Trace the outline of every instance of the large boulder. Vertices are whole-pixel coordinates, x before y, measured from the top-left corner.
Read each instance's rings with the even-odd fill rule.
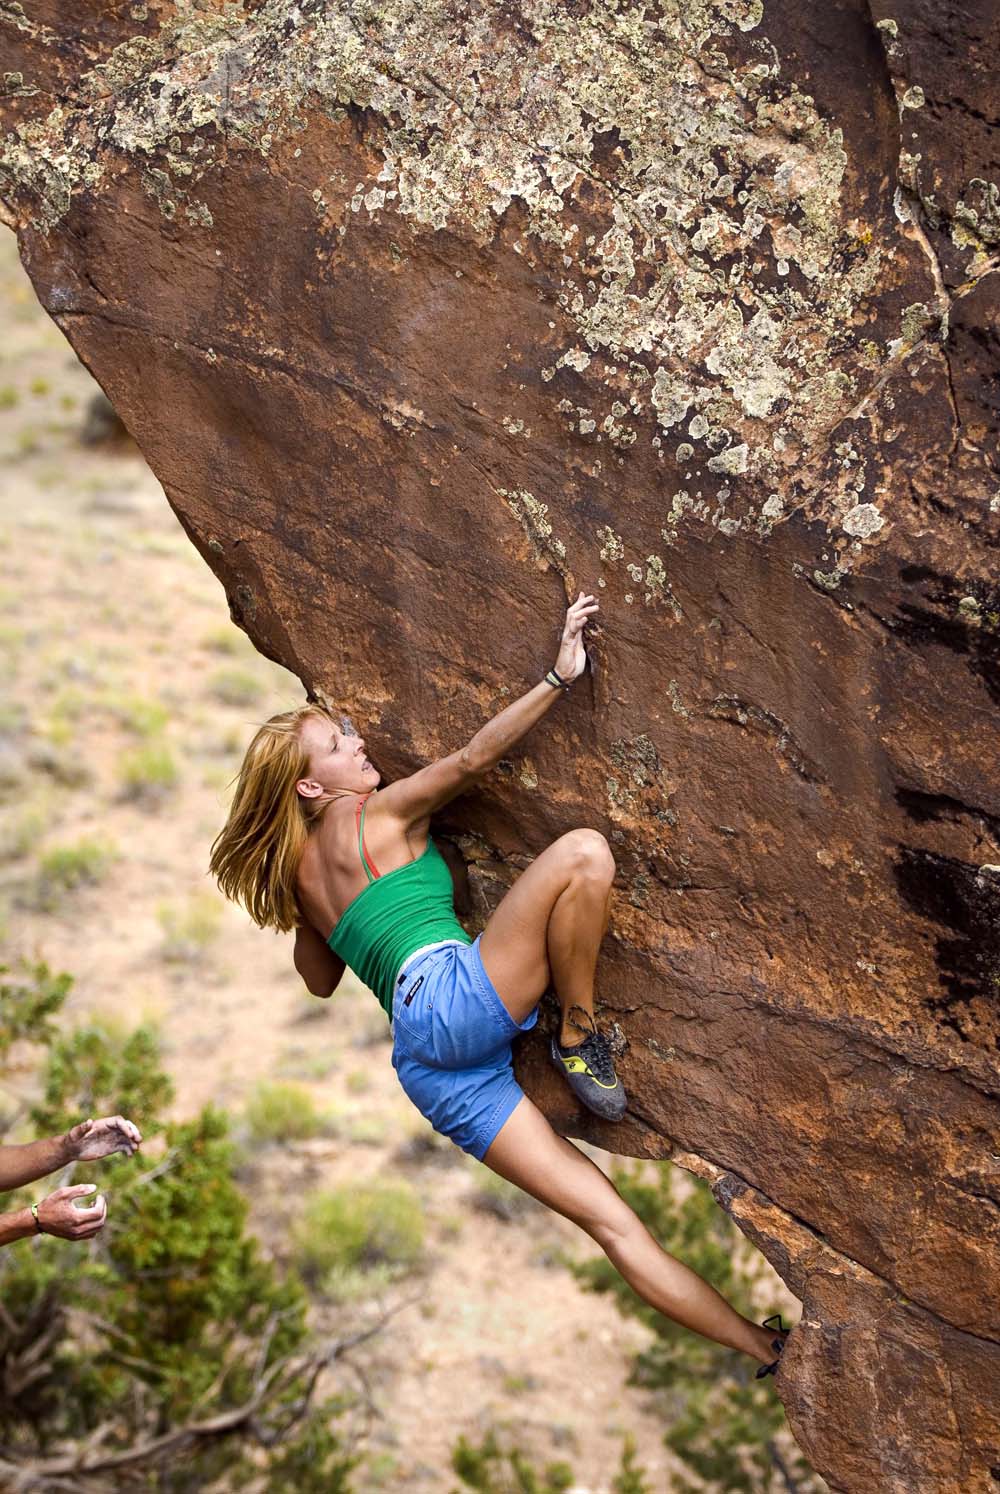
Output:
[[[565,601],[581,586],[601,592],[593,671],[490,779],[443,815],[439,831],[462,855],[472,918],[482,920],[527,861],[566,828],[587,823],[608,833],[620,868],[598,987],[604,1021],[616,1026],[632,1109],[618,1130],[579,1114],[546,1066],[540,1033],[518,1055],[522,1079],[559,1127],[623,1152],[674,1157],[701,1173],[805,1303],[777,1385],[803,1448],[837,1491],[972,1494],[1000,1484],[1000,1146],[996,1103],[1000,1033],[1000,619],[996,348],[998,339],[997,8],[988,0],[804,0],[527,1],[498,7],[411,0],[249,0],[196,4],[38,1],[0,6],[4,85],[0,193],[40,299],[119,410],[254,643],[357,721],[388,778],[458,745],[551,664]]]

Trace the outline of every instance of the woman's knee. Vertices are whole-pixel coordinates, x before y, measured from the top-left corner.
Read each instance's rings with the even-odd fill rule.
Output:
[[[619,1197],[618,1202],[597,1217],[581,1225],[612,1260],[620,1254],[644,1227],[636,1214]]]
[[[617,868],[607,838],[599,831],[588,828],[580,828],[565,833],[556,844],[575,873],[613,880]]]

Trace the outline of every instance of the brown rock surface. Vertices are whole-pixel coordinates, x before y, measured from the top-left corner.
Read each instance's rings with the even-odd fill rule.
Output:
[[[0,7],[3,88],[0,193],[40,298],[114,402],[255,643],[361,722],[388,777],[457,744],[550,662],[564,599],[579,584],[603,589],[595,672],[483,789],[454,805],[441,827],[461,853],[476,918],[553,835],[585,822],[610,834],[621,873],[600,975],[604,1017],[619,1026],[632,1120],[614,1132],[569,1111],[535,1040],[519,1057],[525,1082],[559,1125],[626,1152],[670,1154],[713,1178],[719,1197],[802,1297],[805,1311],[778,1385],[803,1448],[838,1491],[963,1491],[1000,1488],[1000,1144],[996,1101],[1000,1031],[1000,615],[996,352],[1000,255],[995,6],[840,4],[689,0],[681,7],[600,3],[475,7],[431,3],[81,4]]]

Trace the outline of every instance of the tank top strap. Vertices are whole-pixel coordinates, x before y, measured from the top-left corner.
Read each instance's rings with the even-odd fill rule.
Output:
[[[367,795],[363,800],[359,799],[356,809],[356,821],[359,838],[359,851],[369,884],[373,882],[380,874],[367,852],[364,839],[364,816],[367,804]]]

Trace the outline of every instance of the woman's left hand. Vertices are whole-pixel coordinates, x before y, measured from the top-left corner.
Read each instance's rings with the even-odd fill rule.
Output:
[[[583,640],[584,627],[589,618],[599,610],[599,604],[595,596],[580,592],[576,601],[568,608],[558,656],[555,667],[557,672],[563,679],[574,680],[583,673],[587,663],[587,656]]]
[[[66,1135],[70,1161],[94,1161],[119,1152],[129,1156],[134,1154],[142,1140],[141,1131],[131,1122],[121,1116],[86,1120],[73,1127]]]

